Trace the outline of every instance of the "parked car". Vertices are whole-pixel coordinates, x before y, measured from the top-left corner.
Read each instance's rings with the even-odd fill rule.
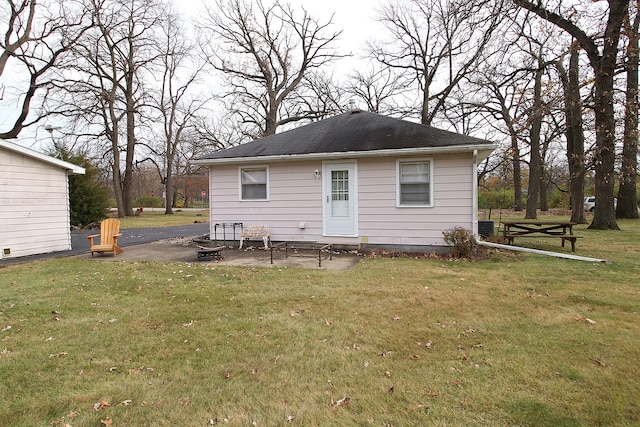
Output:
[[[585,212],[593,212],[594,208],[595,208],[596,200],[594,196],[584,197],[583,207]],[[616,209],[617,205],[617,200],[618,199],[614,198],[614,209]]]

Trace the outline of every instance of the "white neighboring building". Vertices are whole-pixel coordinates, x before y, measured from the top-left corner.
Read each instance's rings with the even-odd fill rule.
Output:
[[[12,258],[51,252],[71,250],[69,193],[68,175],[85,174],[85,169],[75,165],[35,151],[5,140],[0,140],[0,258]]]
[[[320,242],[338,245],[425,252],[444,247],[443,232],[457,225],[477,233],[477,166],[497,148],[491,142],[369,112],[355,110],[311,124],[213,153],[198,159],[194,163],[209,167],[209,180],[211,236],[215,233],[215,224],[242,222],[244,226],[263,225],[270,227],[272,241]]]

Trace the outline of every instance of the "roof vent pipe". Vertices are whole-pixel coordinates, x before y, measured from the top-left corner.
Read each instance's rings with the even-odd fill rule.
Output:
[[[351,99],[350,98],[348,106],[349,104],[348,110],[351,112],[353,112],[357,110],[356,105],[356,103],[354,99]]]

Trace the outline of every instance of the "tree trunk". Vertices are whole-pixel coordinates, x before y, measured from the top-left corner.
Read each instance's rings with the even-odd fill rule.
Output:
[[[171,150],[172,143],[170,142],[173,136],[169,135],[167,139],[166,171],[166,176],[164,181],[165,187],[165,215],[173,214],[172,210],[175,190],[174,185],[174,161],[175,155],[174,150]]]
[[[107,94],[105,100],[106,110],[103,114],[109,118],[105,121],[111,123],[111,127],[107,127],[107,134],[111,144],[111,149],[113,153],[113,160],[112,169],[114,194],[116,201],[116,205],[118,213],[118,217],[122,218],[126,216],[126,212],[124,208],[124,198],[122,177],[120,167],[119,133],[119,123],[115,109],[114,101],[115,97],[112,89],[111,93]]]
[[[269,93],[269,105],[268,105],[265,117],[265,127],[261,136],[261,137],[273,135],[275,134],[278,126],[278,109],[280,105],[277,101],[275,94]]]
[[[123,197],[125,216],[133,216],[133,169],[135,146],[135,110],[133,90],[133,82],[132,73],[128,73],[131,77],[126,78],[127,89],[126,100],[127,109],[126,114],[126,132],[127,140],[126,144],[125,173],[123,183]]]
[[[548,199],[548,183],[544,171],[544,167],[541,163],[540,193],[539,191],[540,207],[541,211],[545,212],[549,210]]]
[[[638,75],[639,47],[638,32],[640,21],[640,0],[638,5],[633,25],[626,24],[626,30],[629,40],[626,67],[627,78],[626,99],[625,122],[620,182],[616,212],[616,218],[639,219],[636,184],[637,180],[638,130]]]
[[[514,204],[513,209],[516,211],[522,211],[523,209],[522,175],[521,168],[521,163],[519,150],[517,136],[512,135],[511,139],[512,145],[512,153],[513,175],[514,197]]]
[[[596,134],[595,169],[595,194],[597,202],[594,209],[594,218],[588,229],[605,229],[620,230],[615,218],[614,199],[615,134],[614,97],[614,78],[621,27],[624,17],[628,10],[629,0],[611,0],[609,18],[605,32],[603,54],[598,57],[591,52],[590,59],[595,72],[595,112]]]
[[[174,178],[172,173],[168,172],[165,182],[165,215],[169,215],[174,214],[172,210],[175,190],[174,187]]]
[[[543,69],[539,67],[535,74],[534,91],[534,103],[531,114],[530,145],[531,143],[530,156],[530,166],[527,201],[525,219],[536,219],[537,215],[538,199],[540,192],[541,185],[543,181],[542,172],[542,165],[540,153],[540,137],[542,122],[542,102],[541,98]]]
[[[579,47],[577,43],[573,42],[571,48],[568,77],[566,79],[565,101],[567,156],[569,171],[570,200],[571,212],[571,222],[583,224],[586,220],[583,207],[584,193],[584,178],[585,174],[584,155],[584,136],[582,116],[582,104],[580,95],[579,78]]]
[[[429,113],[429,109],[430,83],[428,73],[424,77],[425,82],[424,83],[425,86],[422,92],[422,100],[420,108],[421,124],[426,125],[431,125],[431,119]]]
[[[111,137],[112,141],[113,157],[112,171],[113,179],[114,196],[116,200],[116,205],[118,213],[118,217],[122,218],[126,216],[124,208],[123,186],[120,168],[120,153],[118,149],[118,137],[117,130],[118,132],[117,122],[115,122]]]
[[[614,202],[614,175],[615,153],[615,123],[613,107],[613,76],[608,77],[598,73],[596,77],[595,104],[596,132],[595,165],[595,193],[597,202],[594,208],[594,218],[588,229],[619,229],[615,219]],[[609,88],[607,93],[604,88]]]

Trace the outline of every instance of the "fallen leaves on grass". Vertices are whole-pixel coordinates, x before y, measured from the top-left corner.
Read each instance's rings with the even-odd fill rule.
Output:
[[[136,369],[129,369],[128,372],[129,375],[141,373],[152,373],[156,370],[153,369],[155,368],[142,366]]]
[[[68,355],[68,353],[66,352],[62,352],[55,354],[51,354],[47,357],[50,359],[57,358],[59,357]]]
[[[94,403],[93,407],[93,411],[96,412],[110,406],[109,402],[105,399],[103,399],[99,402]]]
[[[334,402],[333,400],[333,398],[330,406],[334,408],[335,408],[346,405],[350,402],[351,398],[347,396],[344,397]]]
[[[429,340],[425,343],[424,343],[424,347],[427,349],[431,349],[433,345],[433,342],[430,340]],[[417,347],[418,346],[422,346],[423,344],[422,342],[416,342]]]
[[[580,322],[583,321],[590,325],[595,325],[596,323],[597,322],[591,319],[580,315],[576,315],[574,318],[575,320]]]
[[[102,424],[106,427],[111,427],[113,422],[112,420],[113,419],[109,417],[105,418],[107,419],[101,420],[101,424]]]

